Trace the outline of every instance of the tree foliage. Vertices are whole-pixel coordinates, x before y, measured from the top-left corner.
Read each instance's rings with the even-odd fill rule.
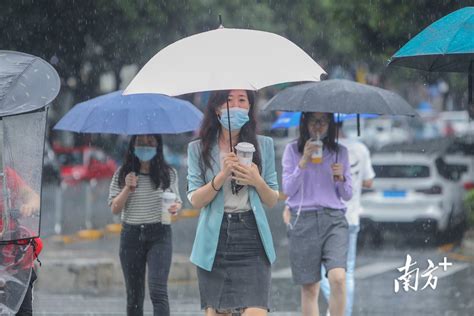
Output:
[[[100,75],[106,72],[112,72],[120,84],[120,71],[124,65],[136,64],[140,67],[160,49],[183,37],[218,27],[218,14],[222,14],[225,27],[254,28],[273,32],[287,37],[301,47],[325,67],[338,64],[347,65],[356,62],[366,62],[371,68],[382,69],[387,59],[409,39],[435,20],[468,4],[464,1],[446,0],[347,0],[343,1],[323,0],[240,0],[230,1],[208,0],[152,0],[18,0],[0,2],[1,49],[17,50],[40,56],[54,65],[63,80],[63,88],[73,92],[74,103],[97,95]],[[253,49],[237,42],[236,46],[222,49]]]

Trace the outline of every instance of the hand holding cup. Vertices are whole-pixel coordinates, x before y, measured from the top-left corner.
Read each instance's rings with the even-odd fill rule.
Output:
[[[181,209],[182,205],[181,203],[175,202],[174,204],[173,202],[168,210],[169,213],[174,216],[177,216],[180,209]]]
[[[223,161],[223,166],[222,171],[224,174],[225,178],[227,178],[232,175],[232,170],[236,164],[237,165],[239,162],[239,161],[236,154],[232,152],[229,152],[225,157]]]
[[[233,179],[236,180],[237,184],[242,185],[250,185],[256,187],[262,179],[257,165],[253,163],[252,162],[250,166],[239,164],[233,169]]]
[[[177,215],[178,212],[181,207],[181,204],[176,202],[176,194],[172,192],[163,192],[162,201],[163,199],[163,212],[168,212],[173,215]]]

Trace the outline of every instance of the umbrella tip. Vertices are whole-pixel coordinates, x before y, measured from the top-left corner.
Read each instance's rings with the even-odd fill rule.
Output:
[[[224,28],[222,20],[222,16],[223,15],[219,14],[219,28],[218,26],[219,29]]]

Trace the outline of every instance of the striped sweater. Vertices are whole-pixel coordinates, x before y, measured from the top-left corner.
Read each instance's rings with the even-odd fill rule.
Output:
[[[172,169],[170,176],[170,187],[164,190],[161,188],[156,189],[149,175],[138,173],[138,182],[135,191],[130,193],[129,196],[121,213],[121,218],[122,222],[135,225],[140,224],[163,222],[163,224],[171,224],[171,218],[168,211],[162,211],[162,195],[164,191],[170,191],[176,194],[177,198],[176,202],[183,203],[179,195],[177,173],[175,169]],[[119,167],[113,177],[110,186],[108,201],[110,207],[113,199],[123,190],[119,185],[118,177],[120,169]]]

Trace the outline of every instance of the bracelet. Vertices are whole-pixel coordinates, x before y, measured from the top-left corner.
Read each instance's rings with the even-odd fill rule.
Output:
[[[219,190],[220,189],[216,189],[214,184],[214,180],[216,176],[214,176],[211,181],[211,186],[217,193]]]

